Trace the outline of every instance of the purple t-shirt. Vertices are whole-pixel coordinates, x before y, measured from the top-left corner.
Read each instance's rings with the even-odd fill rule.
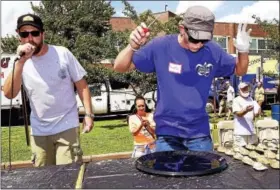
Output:
[[[229,76],[234,73],[236,62],[234,57],[226,53],[219,45],[212,41],[205,44],[198,52],[194,53],[186,49],[181,47],[178,41],[178,34],[174,35],[169,35],[153,39],[148,44],[144,46],[133,55],[133,62],[139,71],[148,73],[152,72],[156,72],[157,78],[157,104],[154,119],[156,123],[156,135],[168,135],[185,138],[191,138],[202,137],[210,135],[209,119],[205,108],[212,80],[215,77],[220,77]]]

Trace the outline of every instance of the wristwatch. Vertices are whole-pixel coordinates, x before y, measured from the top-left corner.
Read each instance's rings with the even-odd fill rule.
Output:
[[[85,117],[87,117],[94,118],[94,114],[86,113],[85,112]]]

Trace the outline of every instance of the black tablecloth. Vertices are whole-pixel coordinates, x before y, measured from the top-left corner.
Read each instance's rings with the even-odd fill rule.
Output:
[[[112,160],[87,163],[84,177],[83,188],[89,188],[93,189],[98,188],[114,189],[153,188],[151,189],[180,188],[186,189],[195,188],[202,188],[206,189],[215,188],[232,189],[241,188],[252,189],[254,188],[263,189],[261,188],[280,189],[280,184],[279,180],[280,176],[279,170],[277,170],[270,168],[264,171],[255,171],[251,166],[245,165],[240,161],[234,160],[230,157],[225,156],[228,162],[229,166],[226,170],[216,174],[204,176],[184,177],[170,177],[156,176],[143,173],[139,171],[135,168],[133,159],[128,159]],[[72,165],[58,166],[54,166],[42,168],[33,168],[17,169],[9,172],[7,171],[2,171],[1,188],[68,188],[74,189],[80,166],[77,164],[70,164]]]

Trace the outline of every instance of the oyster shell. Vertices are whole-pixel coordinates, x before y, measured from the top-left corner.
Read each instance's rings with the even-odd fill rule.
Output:
[[[254,162],[253,167],[254,169],[260,171],[268,169],[266,166],[261,163],[257,162]]]

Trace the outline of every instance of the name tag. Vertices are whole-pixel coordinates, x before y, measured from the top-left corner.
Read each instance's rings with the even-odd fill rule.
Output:
[[[169,72],[176,73],[177,74],[181,74],[182,72],[182,65],[181,64],[177,64],[173,63],[170,62],[169,65]]]

